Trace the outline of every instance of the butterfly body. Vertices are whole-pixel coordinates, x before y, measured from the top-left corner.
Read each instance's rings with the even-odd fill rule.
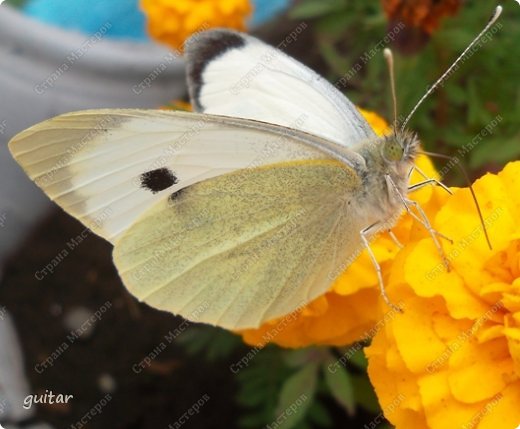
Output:
[[[408,196],[408,174],[413,166],[419,142],[414,134],[409,132],[399,133],[394,132],[386,136],[363,142],[353,147],[353,151],[360,155],[364,162],[355,166],[356,171],[362,182],[360,189],[355,195],[355,205],[362,212],[358,215],[364,219],[365,227],[378,223],[380,226],[379,230],[392,227],[395,221],[404,210],[403,200]]]

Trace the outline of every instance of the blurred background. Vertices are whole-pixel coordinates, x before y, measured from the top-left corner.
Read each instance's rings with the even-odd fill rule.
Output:
[[[392,107],[383,48],[392,47],[396,60],[396,81],[400,114],[405,115],[482,28],[496,6],[496,1],[312,0],[238,0],[234,1],[116,0],[6,0],[0,8],[0,423],[7,427],[102,428],[244,428],[277,427],[305,429],[345,427],[388,427],[378,416],[381,411],[366,375],[366,361],[359,347],[342,370],[339,385],[322,370],[331,358],[344,355],[348,347],[315,347],[293,350],[273,345],[252,349],[237,335],[219,329],[196,325],[140,304],[126,292],[111,261],[111,247],[53,205],[25,175],[8,154],[7,143],[14,134],[35,123],[67,111],[108,107],[181,108],[187,100],[182,57],[182,42],[199,27],[223,26],[247,31],[276,46],[301,25],[306,28],[283,49],[322,74],[357,105],[391,120]],[[520,5],[508,0],[502,17],[448,80],[423,105],[410,123],[426,149],[449,155],[465,166],[472,180],[487,171],[498,171],[507,161],[520,158],[520,93],[518,86],[520,47]],[[21,406],[25,396],[49,391],[75,396],[68,404],[39,404],[26,409]],[[309,398],[296,417],[274,424],[278,413],[297,400],[303,389]],[[458,172],[445,161],[436,164],[442,180],[451,186],[464,184]],[[310,367],[318,368],[311,384],[305,377]],[[248,356],[246,365],[236,372],[236,364]],[[80,243],[70,247],[71,238]]]

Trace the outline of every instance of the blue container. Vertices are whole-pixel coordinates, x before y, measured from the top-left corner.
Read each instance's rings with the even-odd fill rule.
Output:
[[[24,9],[26,14],[46,23],[70,30],[77,30],[89,35],[96,33],[100,29],[110,23],[110,27],[105,36],[116,38],[123,38],[137,40],[147,40],[148,36],[146,32],[145,17],[139,8],[139,0],[29,0]],[[254,27],[266,22],[285,10],[289,4],[289,0],[252,0],[254,7],[254,14],[249,25]]]

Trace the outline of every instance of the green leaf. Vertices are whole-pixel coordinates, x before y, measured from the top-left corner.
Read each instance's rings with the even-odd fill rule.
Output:
[[[373,388],[368,379],[366,374],[362,375],[352,375],[352,383],[354,390],[356,393],[356,400],[359,405],[366,410],[372,413],[377,414],[381,412],[381,409],[376,396]]]
[[[283,360],[288,366],[292,368],[296,368],[301,366],[309,362],[310,358],[309,353],[309,348],[302,348],[304,349],[288,350],[283,352]]]
[[[9,0],[5,1],[5,4],[8,5],[18,8],[20,8],[24,7],[25,3],[27,3],[27,0]]]
[[[340,10],[332,14],[321,17],[316,23],[316,29],[320,31],[321,33],[338,38],[345,33],[345,29],[351,24],[352,18],[350,11]]]
[[[479,145],[475,147],[471,154],[470,166],[476,169],[478,167],[486,164],[487,163],[495,162],[501,164],[505,164],[508,160],[520,158],[520,150],[519,139],[518,137],[514,139],[504,141],[496,138],[482,141]],[[498,146],[501,150],[496,150]]]
[[[339,0],[322,0],[318,1],[314,0],[307,0],[296,6],[289,12],[289,17],[293,19],[301,19],[314,18],[320,16],[326,15],[342,9],[344,6],[343,2]]]
[[[304,418],[307,411],[313,401],[316,389],[317,379],[317,372],[318,366],[315,364],[309,364],[290,376],[283,385],[280,393],[278,405],[274,418],[274,422],[278,424],[277,428],[289,429],[293,427]]]
[[[346,411],[352,417],[355,413],[356,406],[353,386],[350,374],[342,365],[334,365],[334,361],[329,361],[323,365],[323,371],[325,376],[325,380],[334,398]]]
[[[238,420],[238,424],[240,427],[258,429],[256,428],[260,427],[264,426],[264,420],[262,415],[254,414],[249,414],[241,416],[240,416]]]
[[[230,332],[223,329],[209,326],[196,325],[192,326],[181,334],[176,340],[177,343],[183,346],[187,353],[192,355],[199,354],[203,354],[208,361],[213,361],[227,357],[242,344],[241,338]]]
[[[247,417],[238,421],[240,427],[245,428],[257,429],[273,422],[273,416],[275,416],[275,410],[278,404],[278,396],[284,383],[293,373],[284,362],[283,358],[285,351],[275,346],[267,346],[259,352],[249,363],[249,365],[241,369],[237,375],[238,387],[237,400],[239,404],[244,409],[244,413]]]
[[[260,385],[256,388],[251,388],[248,386],[243,388],[240,395],[237,396],[237,403],[243,407],[252,408],[262,405],[265,400],[265,396],[266,392],[263,390],[263,386]]]
[[[350,347],[352,348],[351,353],[349,361],[351,363],[357,367],[361,369],[366,370],[366,369],[368,365],[368,361],[364,353],[363,347],[358,343]]]
[[[465,105],[467,102],[468,97],[467,96],[467,90],[463,86],[453,85],[451,86],[450,87],[450,91],[447,91],[447,95],[449,100],[452,105]]]
[[[323,405],[320,401],[314,401],[309,408],[308,413],[309,418],[310,422],[315,424],[321,427],[333,427],[334,422],[327,409]]]
[[[475,80],[470,78],[467,85],[467,100],[468,108],[467,121],[470,126],[475,125],[476,126],[479,122],[480,117],[480,113],[482,109],[482,104],[479,97],[478,92],[477,86]]]
[[[349,61],[343,58],[336,50],[332,44],[325,39],[319,39],[318,42],[320,46],[321,53],[323,57],[327,62],[332,71],[336,74],[340,76],[344,74],[346,70],[350,69],[350,65]]]

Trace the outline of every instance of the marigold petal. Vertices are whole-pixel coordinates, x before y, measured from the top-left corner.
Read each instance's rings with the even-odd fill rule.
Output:
[[[332,286],[332,290],[341,295],[347,295],[352,294],[364,288],[373,288],[378,282],[377,273],[371,260],[365,249],[351,265],[347,267],[343,273],[337,278]],[[398,247],[389,238],[381,237],[371,245],[371,249],[379,263],[382,264],[386,261],[394,257],[398,251]]]
[[[383,336],[376,336],[369,347],[365,348],[365,353],[370,363],[368,373],[372,383],[376,387],[380,404],[382,409],[386,409],[399,397],[400,408],[404,408],[414,411],[421,411],[422,407],[420,399],[418,387],[415,382],[415,376],[409,372],[400,354],[395,345],[389,345],[382,340]],[[399,374],[399,377],[386,377],[389,369],[395,374]],[[392,416],[386,415],[389,420],[393,421]]]
[[[450,359],[449,383],[451,392],[456,399],[464,403],[474,403],[489,399],[500,392],[506,385],[506,380],[510,379],[514,371],[509,355],[506,342],[501,338],[479,345],[473,337],[466,341],[460,340],[459,348],[455,351]]]
[[[520,328],[504,328],[504,334],[506,338],[510,354],[514,364],[516,374],[520,378]]]
[[[387,418],[395,425],[396,428],[404,428],[425,429],[429,427],[425,419],[425,416],[423,412],[416,412],[409,409],[405,409],[400,412],[396,414],[394,419],[391,417]]]
[[[473,292],[477,293],[483,285],[488,284],[494,280],[491,274],[482,269],[485,262],[498,250],[505,247],[516,230],[516,221],[513,216],[510,202],[511,198],[506,186],[498,176],[487,175],[475,182],[474,187],[494,249],[490,250],[487,245],[480,221],[476,213],[474,202],[468,189],[458,189],[440,211],[435,220],[435,228],[454,240],[454,244],[445,243],[444,247],[453,268],[463,277],[466,284],[471,288]],[[456,214],[456,222],[453,221]]]
[[[323,315],[329,307],[329,302],[326,296],[324,295],[317,298],[310,303],[302,309],[301,316],[306,317],[315,317]]]
[[[379,291],[375,289],[366,289],[349,296],[341,296],[334,293],[327,294],[329,305],[328,311],[324,314],[312,321],[309,320],[304,329],[311,340],[311,344],[323,344],[344,345],[367,338],[370,333],[372,328],[379,318],[379,314],[371,309],[377,308],[377,304],[379,297]],[[369,315],[366,311],[370,311]]]
[[[516,190],[520,189],[520,160],[515,162],[511,162],[506,165],[502,171],[498,173],[498,175],[504,183],[506,187],[510,190]],[[509,208],[512,210],[513,214],[517,219],[520,218],[520,198],[509,198]]]
[[[246,330],[240,332],[245,342],[251,345],[263,347],[270,341],[284,347],[295,348],[313,344],[319,344],[346,345],[367,337],[380,316],[373,310],[378,308],[377,304],[379,297],[379,292],[375,289],[365,289],[351,295],[343,296],[330,292],[314,301],[298,314],[290,315],[280,319],[266,323],[259,328]]]
[[[382,136],[390,132],[391,128],[386,120],[374,112],[363,109],[364,108],[357,107],[357,108],[366,121],[370,124],[371,127],[378,136]]]
[[[477,427],[479,429],[498,429],[496,428],[513,429],[518,428],[520,421],[520,381],[517,381],[509,385],[492,401],[490,401],[488,407],[483,409],[483,410],[480,422]]]
[[[442,243],[451,266],[449,273],[443,268],[437,251],[430,238],[414,223],[409,230],[409,243],[385,267],[389,296],[395,301],[405,301],[405,312],[379,331],[367,353],[371,378],[382,405],[388,404],[395,392],[406,391],[413,397],[413,401],[402,401],[400,407],[387,416],[397,429],[436,429],[458,427],[463,429],[516,428],[520,422],[519,407],[520,399],[520,225],[515,224],[520,213],[520,161],[508,165],[499,175],[486,175],[475,183],[474,187],[494,248],[488,248],[469,190],[455,190],[454,196],[445,197],[435,190],[425,205],[436,229],[454,240],[454,244]],[[403,423],[409,415],[426,420],[421,426],[407,426]]]
[[[425,414],[428,425],[426,427],[430,429],[462,428],[473,416],[479,409],[479,405],[473,405],[463,404],[457,401],[451,394],[448,381],[448,371],[443,371],[423,377],[418,380]],[[447,424],[446,416],[449,416],[449,424]]]
[[[482,343],[503,337],[505,332],[504,327],[500,325],[493,325],[481,328],[476,334],[477,342]]]
[[[196,32],[206,30],[210,28],[221,27],[233,28],[237,30],[244,30],[248,19],[252,11],[252,6],[249,0],[228,0],[224,2],[215,0],[141,0],[140,6],[147,18],[147,27],[151,36],[177,50],[182,50],[186,39]]]
[[[415,245],[409,253],[404,264],[405,268],[405,282],[411,285],[418,296],[426,297],[441,296],[445,300],[449,312],[453,317],[458,319],[465,318],[476,318],[486,311],[487,305],[473,296],[465,286],[462,278],[454,271],[447,272],[432,239],[424,239]],[[448,253],[448,260],[450,256]]]
[[[415,373],[423,373],[432,360],[432,357],[440,355],[445,349],[445,345],[437,335],[433,326],[431,318],[425,317],[425,314],[431,314],[441,309],[442,305],[439,301],[426,303],[424,299],[415,298],[408,301],[403,313],[393,320],[392,329],[399,352],[409,370]],[[413,325],[413,329],[409,328]]]

